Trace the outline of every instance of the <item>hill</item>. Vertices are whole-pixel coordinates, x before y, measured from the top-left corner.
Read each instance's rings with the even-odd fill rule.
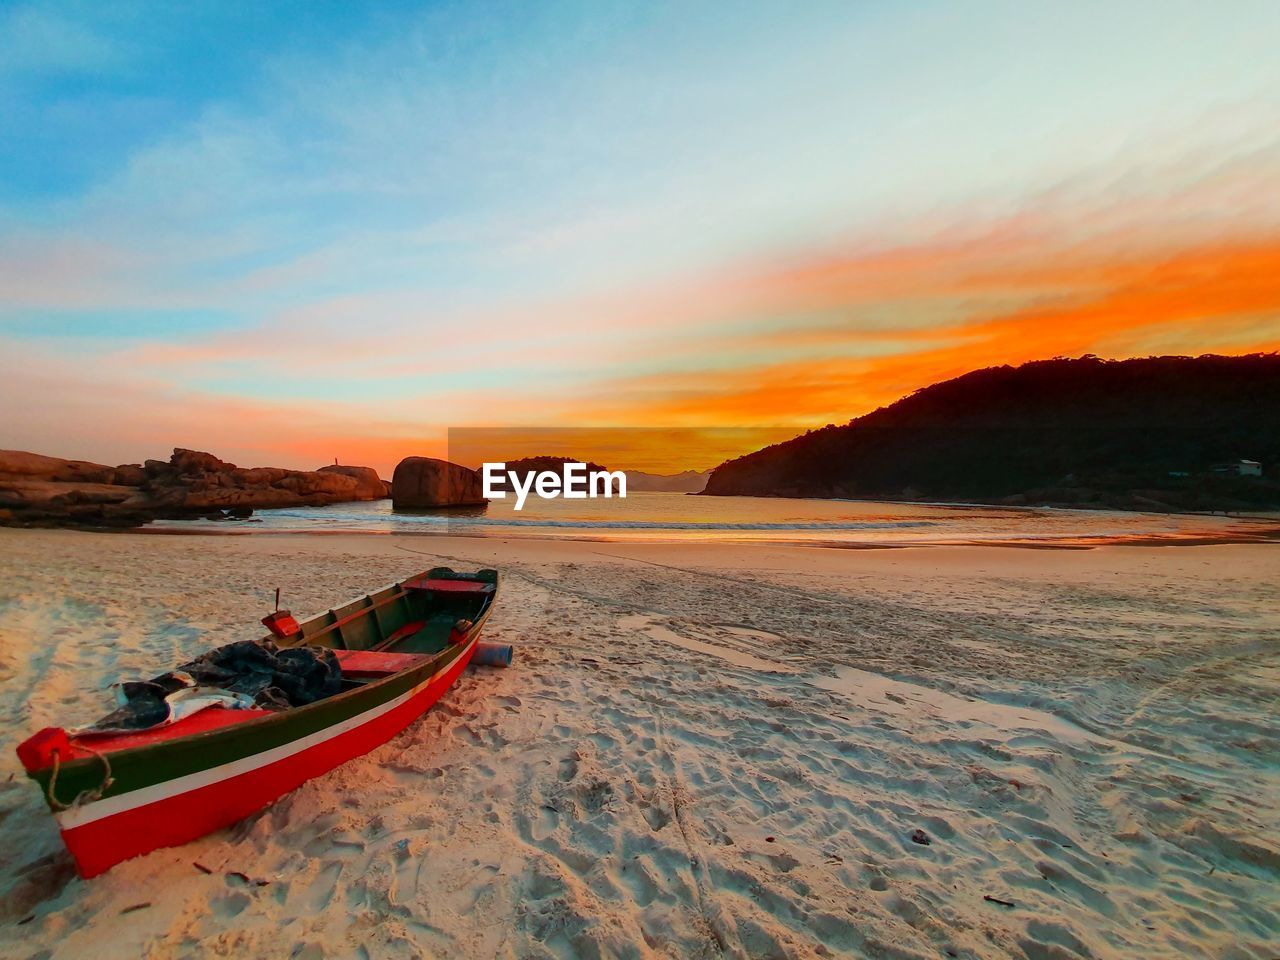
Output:
[[[657,474],[628,470],[626,474],[628,482],[628,490],[636,492],[662,492],[697,493],[702,491],[711,472],[688,470],[669,475]]]
[[[983,369],[926,388],[846,424],[828,426],[719,465],[708,480],[705,495],[735,495],[960,500],[1182,510],[1270,508],[1280,504],[1280,354],[1255,354],[1244,356],[1160,357],[1111,361],[1089,356]],[[1231,476],[1240,460],[1260,461],[1264,477]]]

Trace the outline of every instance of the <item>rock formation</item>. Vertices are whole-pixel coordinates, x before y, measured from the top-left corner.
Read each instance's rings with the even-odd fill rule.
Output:
[[[399,462],[393,474],[391,495],[394,509],[469,506],[480,506],[489,502],[483,497],[481,480],[478,473],[465,467],[439,459],[423,457],[409,457]]]
[[[137,526],[157,518],[178,519],[206,516],[242,518],[261,508],[325,505],[342,502],[381,499],[387,495],[385,484],[371,468],[335,465],[316,471],[298,471],[279,468],[240,468],[209,453],[176,448],[168,461],[148,460],[143,465],[129,464],[113,467],[81,461],[72,461],[19,451],[0,451],[0,524],[27,526]]]
[[[108,484],[115,484],[115,475],[118,468],[84,461],[69,460],[21,451],[0,450],[0,475],[8,477],[28,477],[34,480],[53,482],[82,482]]]

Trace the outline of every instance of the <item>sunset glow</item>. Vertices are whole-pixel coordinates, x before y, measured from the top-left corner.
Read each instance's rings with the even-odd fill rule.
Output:
[[[207,449],[236,462],[313,468],[336,458],[389,473],[401,456],[445,454],[449,427],[668,427],[679,430],[616,466],[699,471],[756,445],[865,413],[916,389],[975,368],[1057,356],[1239,353],[1280,349],[1280,73],[1271,30],[1234,30],[1240,14],[1182,3],[1080,4],[1048,11],[1005,2],[912,10],[893,4],[656,6],[570,4],[385,8],[381,14],[284,6],[272,14],[218,7],[146,13],[147,44],[136,42],[142,11],[71,5],[10,6],[0,13],[0,100],[15,121],[0,159],[0,400],[8,411],[0,446],[117,463],[165,455],[175,444]],[[1280,26],[1274,5],[1239,3],[1255,21]],[[736,429],[734,442],[707,441],[719,427]],[[595,450],[538,450],[600,459]]]

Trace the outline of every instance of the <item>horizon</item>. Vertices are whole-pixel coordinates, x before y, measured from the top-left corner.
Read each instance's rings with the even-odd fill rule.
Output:
[[[486,461],[509,463],[531,458],[561,459],[585,463],[595,462],[607,469],[667,478],[686,473],[709,475],[731,461],[802,436],[806,433],[851,425],[868,414],[862,414],[846,421],[817,425],[799,433],[788,428],[658,427],[622,428],[505,428],[483,427],[447,430],[443,450],[405,454],[445,460],[478,472]],[[976,374],[1048,364],[1093,361],[1103,364],[1122,364],[1128,362],[1186,360],[1237,360],[1280,357],[1280,351],[1264,351],[1247,354],[1154,355],[1143,357],[1110,358],[1087,354],[1076,357],[1051,356],[1015,364],[972,369],[909,393],[866,413],[876,413],[927,389]],[[310,471],[333,465],[372,467],[382,479],[390,480],[397,464],[353,463],[334,458],[334,462],[315,466],[283,462],[255,463],[233,462],[238,468],[270,467]],[[680,466],[695,448],[705,463],[708,457],[716,461],[707,466]],[[168,460],[168,456],[144,457],[103,466],[140,465],[146,460]],[[76,461],[86,458],[30,449],[26,452]],[[212,450],[194,451],[214,455],[228,463],[229,459]],[[176,444],[171,451],[195,449]]]
[[[1280,64],[1269,49],[1280,7],[1240,1],[1223,10],[1155,2],[1049,10],[986,2],[961,9],[862,4],[710,6],[397,4],[374,11],[284,4],[270,9],[20,4],[0,10],[0,91],[13,131],[0,155],[0,400],[8,410],[0,447],[109,463],[137,462],[180,445],[237,463],[311,469],[334,460],[389,472],[404,455],[442,455],[450,427],[756,429],[781,438],[860,416],[931,384],[980,368],[1065,356],[1242,354],[1280,350],[1280,139]],[[655,473],[710,469],[707,451],[690,442]]]

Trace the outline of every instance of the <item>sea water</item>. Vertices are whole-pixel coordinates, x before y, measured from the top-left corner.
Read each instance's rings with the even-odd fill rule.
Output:
[[[1253,539],[1280,533],[1280,516],[1171,515],[1115,511],[808,499],[694,496],[674,493],[636,492],[623,499],[572,500],[532,498],[516,513],[511,499],[492,501],[487,507],[446,510],[394,510],[390,500],[257,511],[251,521],[159,521],[149,526],[154,529],[207,530],[211,532],[336,532],[626,540],[735,540],[813,542],[852,546],[884,546],[937,543],[1008,542],[1065,546],[1085,546],[1110,541],[1174,542],[1203,539]]]

